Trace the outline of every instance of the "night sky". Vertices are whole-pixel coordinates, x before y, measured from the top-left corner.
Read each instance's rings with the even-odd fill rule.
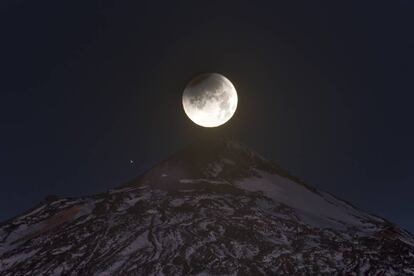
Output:
[[[77,196],[105,191],[135,177],[172,153],[205,136],[224,136],[241,141],[311,185],[340,197],[371,213],[377,214],[414,232],[414,108],[414,5],[412,1],[269,1],[195,1],[189,2],[173,1],[19,1],[5,0],[0,5],[0,187],[0,220],[8,219],[36,205],[48,195]],[[239,105],[235,115],[228,123],[215,129],[202,128],[191,122],[182,109],[181,98],[184,87],[195,76],[204,72],[218,72],[230,79],[238,91]]]

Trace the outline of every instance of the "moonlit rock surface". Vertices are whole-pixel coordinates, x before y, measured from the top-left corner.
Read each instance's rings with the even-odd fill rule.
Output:
[[[414,240],[411,234],[384,219],[367,213],[334,196],[311,187],[286,172],[276,165],[239,143],[226,140],[220,140],[200,143],[183,150],[155,166],[135,180],[102,194],[78,198],[49,198],[28,212],[0,224],[0,275],[210,275],[414,275]]]
[[[208,73],[196,77],[187,85],[184,91],[182,101],[185,112],[192,121],[197,124],[204,127],[216,127],[225,123],[232,117],[236,110],[238,101],[238,98],[236,90],[232,83],[222,75],[215,73]]]

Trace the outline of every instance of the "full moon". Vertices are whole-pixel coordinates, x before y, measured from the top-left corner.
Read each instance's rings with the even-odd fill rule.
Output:
[[[234,114],[237,108],[238,98],[236,90],[232,83],[225,77],[216,73],[207,73],[195,77],[186,87],[183,93],[182,101],[184,110],[187,116],[196,124],[205,127],[217,127],[227,122]]]

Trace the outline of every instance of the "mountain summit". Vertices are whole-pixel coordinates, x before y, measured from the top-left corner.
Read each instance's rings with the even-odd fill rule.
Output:
[[[414,239],[412,235],[382,218],[368,214],[340,199],[307,185],[240,143],[228,140],[215,140],[197,143],[163,161],[136,179],[102,194],[79,198],[60,198],[52,197],[33,209],[0,225],[0,275],[6,275],[236,275],[414,275]]]

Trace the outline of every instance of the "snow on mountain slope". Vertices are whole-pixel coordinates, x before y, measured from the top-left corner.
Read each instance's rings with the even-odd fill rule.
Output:
[[[217,140],[196,144],[172,156],[151,169],[135,180],[102,194],[80,198],[51,198],[27,213],[0,224],[0,275],[232,275],[236,274],[265,275],[414,275],[414,241],[412,235],[381,218],[368,214],[329,194],[310,187],[239,143],[225,140]]]
[[[316,193],[297,183],[289,179],[280,176],[276,174],[271,174],[264,172],[258,171],[258,177],[247,178],[235,184],[238,186],[249,191],[259,191],[276,202],[285,204],[296,209],[301,216],[307,223],[316,227],[321,226],[339,228],[344,229],[350,225],[368,228],[376,226],[369,221],[374,221],[381,222],[381,219],[362,213],[346,203],[340,201],[326,193],[320,192]]]

